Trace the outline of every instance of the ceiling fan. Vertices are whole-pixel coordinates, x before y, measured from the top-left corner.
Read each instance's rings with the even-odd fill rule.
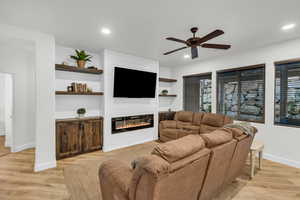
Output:
[[[196,37],[195,35],[198,30],[198,28],[196,27],[194,27],[190,29],[193,34],[193,37],[186,40],[176,39],[178,38],[171,37],[165,38],[168,40],[169,40],[185,44],[186,46],[180,48],[164,53],[164,55],[167,55],[177,51],[185,49],[191,47],[191,55],[192,59],[197,58],[198,56],[198,46],[205,48],[221,49],[226,50],[230,48],[231,46],[232,45],[216,44],[204,43],[206,42],[225,33],[221,30],[216,30],[203,37]]]

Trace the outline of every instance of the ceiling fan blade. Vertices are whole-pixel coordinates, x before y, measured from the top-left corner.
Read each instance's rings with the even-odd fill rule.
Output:
[[[221,35],[224,34],[224,31],[220,30],[216,30],[203,37],[197,41],[197,45],[201,44],[205,42]]]
[[[198,57],[198,48],[196,47],[191,47],[191,55],[192,59],[193,59]]]
[[[231,48],[231,45],[216,44],[209,44],[205,43],[207,44],[202,44],[201,47],[206,48],[222,49],[226,50],[227,49]]]
[[[182,43],[185,44],[186,44],[188,43],[184,40],[179,39],[171,37],[169,37],[165,39],[169,40]]]
[[[181,47],[183,48],[179,48],[168,52],[164,53],[164,55],[167,55],[180,50],[188,48],[189,47]]]

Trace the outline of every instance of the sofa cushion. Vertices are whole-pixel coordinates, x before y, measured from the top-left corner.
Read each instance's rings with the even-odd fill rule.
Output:
[[[175,120],[164,120],[166,121],[161,121],[160,124],[161,124],[163,128],[177,128],[177,124]]]
[[[230,130],[231,131],[234,138],[237,138],[243,135],[245,135],[242,130],[241,130],[237,128],[224,128]]]
[[[177,121],[188,122],[192,122],[193,118],[193,114],[195,113],[188,111],[180,111],[176,113],[175,116],[175,120]]]
[[[205,143],[203,139],[198,135],[189,135],[182,138],[175,140],[162,144],[157,145],[153,150],[152,153],[161,157],[170,163],[172,163],[185,157],[195,153],[204,148],[205,147]]]
[[[184,127],[182,129],[178,129],[178,136],[179,138],[182,137],[193,134],[199,134],[200,128],[201,127],[195,126],[188,126]]]
[[[200,127],[200,134],[209,133],[213,131],[218,129],[220,127],[208,126],[210,125],[201,124]]]
[[[178,129],[167,128],[162,130],[161,129],[160,135],[163,135],[169,138],[176,139],[178,138]]]
[[[198,125],[198,127],[201,123],[202,118],[204,114],[203,112],[195,112],[193,118],[193,123],[194,125]]]
[[[207,147],[211,148],[228,142],[232,140],[233,139],[231,131],[227,129],[219,129],[212,132],[213,133],[202,134],[200,135],[203,139],[205,142]]]
[[[211,113],[205,113],[201,121],[201,124],[209,125],[211,126],[218,127],[222,127],[224,124],[224,115]]]
[[[188,122],[185,122],[177,121],[177,127],[176,128],[180,129],[190,126],[192,126],[192,123]]]

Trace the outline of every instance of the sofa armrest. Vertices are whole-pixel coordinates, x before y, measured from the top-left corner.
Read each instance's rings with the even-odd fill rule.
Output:
[[[164,120],[166,121],[161,121],[160,124],[161,128],[172,128],[176,129],[177,126],[177,122],[174,120]]]
[[[99,177],[102,194],[103,199],[112,200],[116,198],[114,197],[118,197],[118,199],[123,200],[128,199],[130,183],[132,178],[133,172],[133,170],[127,165],[121,161],[117,160],[108,160],[104,162],[103,163],[99,169]]]

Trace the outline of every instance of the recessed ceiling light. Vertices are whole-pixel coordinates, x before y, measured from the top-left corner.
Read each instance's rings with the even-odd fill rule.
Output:
[[[190,58],[190,55],[189,54],[185,54],[184,57],[186,59]]]
[[[103,27],[101,30],[102,34],[109,35],[111,32],[111,30],[107,28]]]
[[[284,30],[288,30],[292,29],[296,27],[296,24],[292,23],[293,24],[289,24],[282,26],[282,28],[280,29]]]

